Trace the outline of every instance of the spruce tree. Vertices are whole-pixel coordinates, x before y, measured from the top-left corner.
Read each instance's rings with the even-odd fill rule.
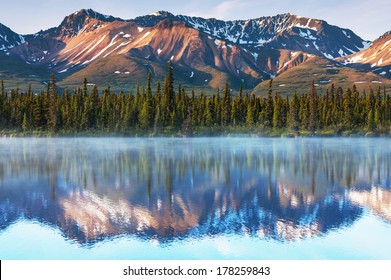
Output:
[[[83,95],[86,96],[87,94],[88,89],[87,86],[88,85],[87,78],[84,78],[83,85]]]
[[[3,96],[5,96],[5,89],[4,82],[5,81],[1,80],[0,85],[0,94]]]
[[[49,89],[49,98],[48,119],[48,127],[51,132],[56,132],[58,129],[60,124],[59,121],[58,99],[58,93],[54,74],[52,74],[51,77],[48,89]]]
[[[273,105],[274,105],[272,93],[272,89],[273,79],[271,79],[269,83],[268,96],[266,104],[265,113],[265,121],[264,125],[267,127],[272,127],[273,121],[273,115],[274,109]]]
[[[206,102],[205,121],[205,125],[208,127],[211,127],[215,125],[214,102],[213,98],[208,98],[208,99]]]
[[[297,132],[299,129],[299,101],[298,96],[296,91],[295,90],[291,103],[289,115],[290,116],[289,121],[289,125],[290,129],[294,132]]]
[[[233,125],[236,126],[240,124],[240,103],[238,95],[234,100],[232,105],[231,116],[231,120],[230,120]]]
[[[311,87],[310,97],[309,110],[309,128],[310,132],[314,133],[316,129],[317,113],[317,98],[315,85],[313,80],[312,82]]]
[[[92,109],[91,116],[91,127],[93,128],[97,128],[98,124],[100,108],[99,93],[96,84],[94,84],[91,94],[91,100],[93,111]]]
[[[71,97],[68,88],[67,88],[61,98],[62,107],[61,108],[63,123],[63,127],[65,130],[69,130],[71,128],[72,124],[72,120],[71,113],[72,115],[71,101]]]
[[[82,114],[81,121],[80,125],[83,130],[87,130],[91,128],[92,124],[91,126],[92,118],[93,106],[91,98],[91,96],[89,96],[84,99],[83,113]],[[84,92],[83,90],[83,94],[84,96]]]
[[[223,126],[226,126],[230,124],[231,114],[231,98],[230,89],[228,84],[228,80],[226,80],[225,88],[222,103],[223,106],[222,111],[223,116],[222,117],[222,122]]]
[[[352,99],[353,113],[352,121],[354,127],[358,127],[360,125],[361,119],[360,110],[361,112],[360,104],[360,100],[359,93],[355,85],[353,85],[353,95]]]
[[[104,90],[102,94],[101,100],[100,119],[100,121],[99,119],[101,129],[105,129],[108,128],[109,118],[109,98],[107,90]]]
[[[194,88],[193,87],[191,94],[190,103],[192,104],[190,105],[192,108],[191,110],[192,114],[192,124],[195,125],[197,124],[197,111],[196,100]]]
[[[0,129],[14,129],[26,131],[30,129],[40,129],[53,132],[60,130],[71,131],[94,129],[100,128],[109,132],[119,131],[124,132],[130,129],[140,127],[149,130],[153,128],[171,126],[184,135],[191,135],[194,126],[224,126],[228,125],[239,126],[244,123],[249,127],[254,127],[260,121],[261,127],[288,128],[295,132],[301,127],[314,133],[316,129],[332,128],[345,129],[357,128],[372,131],[378,130],[389,131],[391,119],[391,98],[384,89],[379,88],[375,94],[371,88],[368,95],[364,91],[361,96],[356,87],[343,89],[339,87],[336,93],[333,85],[324,96],[317,96],[313,81],[310,94],[299,95],[295,92],[291,101],[287,98],[283,99],[277,94],[271,98],[272,88],[272,80],[269,85],[269,97],[261,98],[246,93],[243,99],[241,88],[238,96],[231,100],[231,91],[227,83],[221,99],[218,88],[213,96],[206,96],[202,91],[198,98],[193,89],[190,97],[186,96],[185,88],[178,84],[178,95],[170,94],[171,75],[170,68],[166,77],[162,95],[160,92],[160,83],[157,84],[155,97],[152,93],[150,74],[146,86],[140,91],[140,86],[136,86],[136,95],[112,92],[109,87],[103,91],[100,98],[96,84],[88,94],[86,78],[81,86],[74,90],[71,95],[68,89],[59,97],[54,75],[52,75],[46,91],[35,95],[30,85],[27,93],[21,92],[16,88],[10,91],[10,96],[5,92],[4,83],[0,81]],[[166,123],[160,120],[164,110],[168,118]],[[270,112],[272,112],[272,121],[270,122]]]
[[[23,131],[25,131],[29,128],[28,127],[27,115],[25,111],[23,115],[22,127]]]
[[[309,105],[308,98],[306,94],[304,94],[300,96],[299,103],[299,112],[300,124],[303,130],[304,129],[308,129],[309,121]]]
[[[375,125],[373,109],[370,109],[369,113],[368,111],[367,122],[367,127],[368,131],[374,131],[375,127]]]
[[[133,109],[132,103],[133,99],[132,96],[134,95],[130,94],[127,94],[125,100],[125,106],[126,106],[125,110],[124,123],[124,127],[125,131],[129,129],[133,124],[132,120],[133,112],[132,107]]]
[[[172,116],[175,108],[175,98],[174,85],[173,70],[171,60],[168,65],[168,71],[166,76],[164,80],[163,92],[162,101],[162,120],[164,124],[165,125],[166,125],[170,124],[172,120]]]
[[[386,90],[384,86],[384,90],[383,105],[384,116],[383,125],[385,126],[390,120],[391,122],[391,97],[386,94]]]
[[[254,109],[251,103],[248,103],[247,111],[246,115],[246,119],[245,121],[246,127],[253,127],[255,125],[255,121],[254,120],[255,116]]]
[[[347,89],[345,92],[343,99],[343,124],[346,128],[350,129],[352,127],[353,123],[353,113],[352,94],[350,88],[347,88]]]
[[[184,120],[182,127],[182,135],[186,136],[191,136],[193,133],[193,115],[192,117],[193,111],[193,107],[191,103],[193,101],[189,100],[190,104],[187,105],[187,108],[186,117]]]
[[[381,97],[381,91],[380,86],[377,91],[377,93],[375,99],[375,108],[374,119],[375,127],[377,128],[381,126],[383,115],[382,117],[382,113],[381,104],[382,104]]]
[[[328,127],[330,124],[330,104],[330,100],[329,89],[326,89],[326,96],[325,96],[321,105],[321,124],[322,122],[321,128]]]
[[[220,126],[222,123],[222,107],[220,97],[220,91],[218,87],[215,94],[214,99],[214,115],[215,123]]]
[[[153,100],[151,84],[151,76],[149,72],[148,74],[146,92],[145,99],[144,97],[142,108],[140,114],[140,124],[141,128],[146,129],[148,129],[147,130],[152,128],[154,124],[155,114],[153,108]]]
[[[284,110],[284,102],[278,93],[275,96],[274,103],[273,108],[274,106],[273,113],[273,128],[282,128],[284,124],[284,119],[285,115]]]
[[[245,118],[245,107],[243,97],[243,90],[242,86],[240,86],[239,91],[238,103],[237,107],[239,112],[237,113],[238,117],[238,122],[240,125],[244,124]]]

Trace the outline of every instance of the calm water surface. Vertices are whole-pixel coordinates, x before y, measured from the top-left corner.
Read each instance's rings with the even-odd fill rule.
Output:
[[[391,260],[391,139],[350,139],[340,138],[318,139],[255,139],[244,138],[148,139],[108,138],[40,139],[23,138],[19,139],[0,139],[0,259],[386,259]]]

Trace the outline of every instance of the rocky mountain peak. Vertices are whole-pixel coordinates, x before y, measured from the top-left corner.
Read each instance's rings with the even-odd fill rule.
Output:
[[[173,14],[167,11],[162,10],[151,14],[151,16],[163,17],[164,18],[169,18],[174,16]]]
[[[101,14],[91,9],[82,9],[68,16],[67,15],[56,30],[56,35],[61,36],[65,36],[70,37],[75,36],[83,32],[89,32],[101,26],[106,22],[112,22],[117,20],[119,21],[123,21],[122,19],[111,16]]]
[[[65,21],[82,19],[91,18],[106,22],[111,22],[116,20],[123,21],[122,19],[114,17],[109,15],[105,15],[97,12],[91,9],[82,9],[66,17],[64,20]]]
[[[371,48],[363,52],[370,44],[359,37],[351,30],[332,25],[323,20],[303,17],[288,13],[251,19],[226,21],[213,18],[206,18],[182,15],[175,15],[165,10],[127,20],[105,15],[90,9],[82,9],[65,17],[59,26],[35,34],[22,36],[0,24],[0,53],[4,56],[17,61],[22,69],[27,65],[38,66],[48,71],[56,73],[65,79],[64,84],[78,84],[86,77],[96,77],[96,83],[117,80],[127,84],[133,79],[141,80],[146,77],[146,73],[155,73],[154,80],[163,77],[167,62],[171,60],[178,69],[178,80],[200,87],[222,87],[227,79],[234,86],[242,85],[246,88],[253,88],[258,84],[273,77],[277,78],[304,63],[311,69],[317,65],[321,65],[318,69],[328,68],[330,73],[338,73],[342,64],[356,68],[360,67],[386,78],[391,74],[390,49],[391,44],[390,31],[374,42]],[[318,81],[323,84],[331,83],[332,79],[325,76]],[[318,73],[310,73],[311,78]],[[339,62],[334,65],[334,60]]]
[[[0,23],[0,51],[4,51],[6,52],[7,50],[19,45],[23,44],[25,42],[25,38],[23,36],[16,33],[9,28],[4,25]]]

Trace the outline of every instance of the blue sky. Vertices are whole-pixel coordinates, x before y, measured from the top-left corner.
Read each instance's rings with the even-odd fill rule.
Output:
[[[2,1],[0,12],[0,22],[9,27],[16,32],[23,34],[29,34],[37,32],[42,29],[47,29],[58,25],[65,16],[83,8],[91,8],[103,14],[108,14],[125,19],[129,19],[141,15],[149,14],[159,10],[166,10],[176,14],[182,14],[223,19],[246,19],[288,12],[293,14],[325,20],[331,24],[350,29],[363,38],[371,40],[375,39],[387,31],[391,30],[391,0],[373,0],[369,1],[359,0],[273,0],[200,0],[194,1],[172,0],[165,1],[161,0],[129,0],[125,1],[115,0],[42,0],[38,1],[24,0]]]

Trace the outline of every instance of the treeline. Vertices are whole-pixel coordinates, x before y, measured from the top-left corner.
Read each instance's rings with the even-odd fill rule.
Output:
[[[370,87],[368,92],[359,93],[355,87],[344,89],[331,86],[323,96],[318,95],[314,83],[307,94],[299,95],[295,92],[291,98],[283,98],[277,93],[272,93],[272,79],[267,97],[263,98],[245,93],[240,89],[237,95],[233,97],[227,81],[225,88],[221,93],[218,89],[213,96],[206,96],[203,92],[196,96],[194,90],[188,93],[180,84],[175,90],[171,63],[162,85],[158,82],[153,93],[150,74],[146,86],[137,86],[135,93],[126,94],[113,92],[109,87],[99,93],[96,85],[89,91],[85,80],[83,86],[71,92],[67,88],[60,96],[53,74],[45,92],[35,93],[30,89],[25,93],[19,93],[18,89],[6,92],[2,80],[0,91],[0,129],[4,131],[13,130],[24,132],[40,131],[54,133],[64,132],[71,133],[90,131],[106,133],[117,133],[130,134],[136,131],[158,135],[165,130],[190,136],[195,128],[226,129],[245,131],[274,131],[287,132],[296,134],[302,132],[314,133],[327,130],[339,133],[346,131],[358,131],[371,132],[382,131],[389,135],[391,124],[391,99],[384,88],[378,88],[375,93]]]

